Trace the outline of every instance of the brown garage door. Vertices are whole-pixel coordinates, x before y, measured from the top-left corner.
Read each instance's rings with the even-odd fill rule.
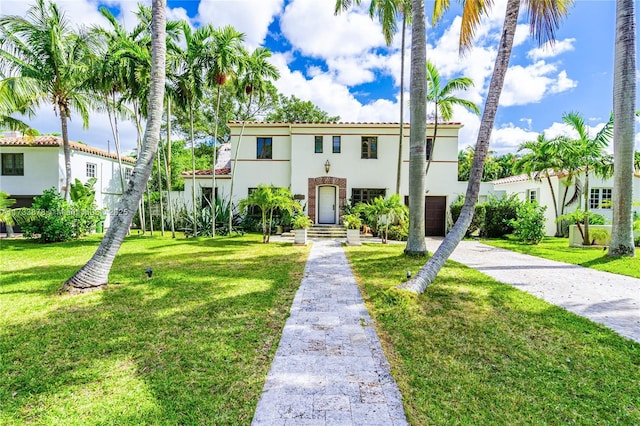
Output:
[[[425,196],[425,236],[445,236],[446,212],[446,196]]]

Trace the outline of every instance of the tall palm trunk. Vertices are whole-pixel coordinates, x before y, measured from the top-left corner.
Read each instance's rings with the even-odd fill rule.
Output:
[[[412,0],[412,47],[410,89],[410,153],[409,176],[409,223],[408,238],[405,253],[411,255],[424,255],[427,251],[425,241],[425,184],[424,165],[426,160],[425,151],[426,129],[426,62],[425,17],[424,0]]]
[[[196,174],[195,165],[195,150],[194,133],[193,110],[193,103],[194,102],[190,101],[189,109],[190,129],[191,148],[192,170],[192,207],[193,229],[193,237],[197,236],[197,224],[196,201],[196,187],[195,172]]]
[[[246,125],[246,120],[243,120],[243,122],[240,133],[236,150],[234,154],[233,161],[233,165],[231,173],[229,208],[229,216],[228,223],[229,235],[231,234],[232,226],[233,202],[233,196],[235,176],[237,166],[238,156],[244,132]],[[247,106],[247,116],[245,118],[249,117],[250,107],[252,99],[252,91],[249,95],[249,98]]]
[[[584,199],[584,211],[585,213],[583,233],[583,245],[591,245],[590,237],[589,232],[589,198],[590,194],[589,185],[589,167],[587,166],[585,170],[585,182],[583,191],[584,191],[583,195]]]
[[[555,191],[549,175],[548,170],[545,170],[545,173],[546,177],[549,187],[552,198],[552,200],[554,208],[555,219],[556,225],[556,231],[555,236],[560,238],[561,234],[561,225],[559,221],[557,220],[559,216],[558,209],[557,201]]]
[[[163,203],[162,189],[161,154],[162,150],[160,149],[157,155],[157,168],[158,186],[160,214],[161,231],[161,235],[164,236],[165,232],[164,208]]]
[[[70,201],[70,185],[72,176],[71,161],[70,142],[69,144],[68,132],[67,113],[62,105],[59,109],[63,142],[63,147],[65,166],[65,189],[64,196],[66,201]]]
[[[215,197],[216,187],[216,177],[215,170],[217,159],[217,141],[219,118],[220,94],[220,86],[218,85],[217,93],[216,110],[215,114],[216,118],[215,126],[214,131],[213,150],[212,163],[212,193],[211,197],[212,215],[212,227],[211,229],[212,233],[212,237],[215,237],[216,213],[216,201]]]
[[[125,186],[124,171],[121,158],[120,144],[118,127],[117,122],[117,115],[115,111],[109,105],[109,100],[107,94],[105,94],[105,104],[107,105],[107,109],[108,117],[114,140],[114,142],[119,169],[119,176],[120,180],[121,194],[123,194]],[[113,96],[114,106],[115,104],[115,91],[112,95]],[[113,112],[113,118],[111,117]]]
[[[164,92],[166,46],[165,41],[165,0],[152,0],[152,55],[151,84],[149,98],[148,118],[144,137],[143,148],[138,157],[131,179],[128,183],[126,191],[118,206],[118,214],[112,216],[111,224],[93,257],[62,286],[61,292],[85,292],[104,287],[108,281],[108,276],[114,259],[126,235],[135,213],[136,207],[143,195],[145,186],[152,172],[154,156],[157,150],[162,118],[162,108]]]
[[[485,105],[476,145],[475,152],[464,204],[459,217],[454,226],[445,238],[434,254],[414,278],[399,286],[415,293],[423,293],[426,288],[435,278],[453,251],[464,236],[472,219],[477,201],[484,165],[488,151],[490,137],[502,89],[510,58],[520,5],[520,0],[508,0],[502,34]]]
[[[401,65],[400,88],[400,99],[399,97],[400,107],[399,132],[398,159],[397,166],[396,193],[400,195],[401,180],[402,158],[404,131],[404,77],[405,61],[406,15],[403,10],[402,32],[401,41]]]
[[[438,105],[436,102],[435,109],[435,114],[434,131],[431,145],[430,150],[427,154],[428,154],[427,166],[426,167],[425,173],[425,177],[427,176],[432,162],[438,128]]]
[[[611,238],[608,255],[617,257],[624,256],[635,256],[632,226],[633,221],[632,210],[634,146],[636,83],[636,66],[635,13],[633,0],[616,0],[616,27],[614,73],[614,88],[613,99],[615,120],[614,125],[614,163],[613,220]]]
[[[169,97],[167,97],[167,144],[166,151],[163,157],[164,161],[164,166],[166,178],[167,192],[167,201],[169,212],[170,223],[172,235],[172,238],[175,238],[175,226],[173,212],[173,207],[171,197],[171,175],[169,166],[171,155],[171,102]]]

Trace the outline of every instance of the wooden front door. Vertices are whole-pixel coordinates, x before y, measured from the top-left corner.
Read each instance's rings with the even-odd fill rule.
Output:
[[[446,214],[446,196],[425,196],[425,236],[445,236]]]

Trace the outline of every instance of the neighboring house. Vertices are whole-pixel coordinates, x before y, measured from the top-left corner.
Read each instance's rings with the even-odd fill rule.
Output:
[[[44,136],[26,137],[18,136],[16,137],[0,137],[0,153],[1,161],[0,190],[9,193],[11,197],[17,200],[16,207],[30,207],[35,197],[41,195],[43,191],[53,187],[62,193],[65,188],[65,166],[62,137]],[[90,178],[95,177],[97,181],[94,187],[96,191],[95,201],[99,209],[106,209],[107,213],[106,226],[108,226],[111,212],[115,210],[123,190],[121,185],[120,170],[116,154],[111,153],[76,142],[70,142],[71,152],[72,182],[77,178],[84,183]],[[130,175],[136,160],[129,157],[121,157],[126,182]]]
[[[537,201],[540,205],[547,206],[545,214],[546,222],[545,235],[552,236],[556,233],[555,214],[553,206],[553,200],[547,179],[544,175],[540,180],[532,179],[527,175],[523,174],[493,181],[494,191],[498,196],[502,194],[510,195],[516,193],[521,200],[532,201]],[[613,188],[613,178],[604,180],[589,174],[589,211],[603,215],[610,224],[612,220],[612,208],[607,202],[612,200]],[[555,172],[550,170],[549,173],[554,192],[556,197],[559,215],[562,210],[563,199],[565,191],[567,191],[566,201],[570,201],[575,191],[573,185],[567,184],[567,174],[560,172]],[[633,197],[634,201],[640,201],[640,175],[636,174],[633,180]],[[564,213],[569,213],[579,208],[584,209],[584,198],[582,194],[577,201],[564,208]],[[576,176],[584,184],[584,173],[580,173]],[[633,206],[635,211],[640,215],[640,206]]]
[[[347,203],[367,202],[378,196],[388,196],[395,193],[399,137],[399,125],[395,123],[315,123],[247,122],[239,145],[242,122],[230,122],[230,143],[222,146],[216,168],[216,193],[218,197],[228,197],[232,168],[236,168],[233,199],[235,205],[260,184],[269,184],[290,189],[295,199],[299,200],[315,224],[337,224],[341,223],[342,209]],[[448,207],[458,195],[465,193],[467,182],[457,182],[458,164],[458,131],[463,126],[459,123],[440,123],[431,166],[426,182],[426,235],[443,236],[447,230]],[[410,128],[405,123],[402,159],[402,169],[400,195],[408,201],[408,187]],[[212,181],[211,170],[200,170],[195,173],[197,195],[210,196]],[[185,204],[190,205],[192,173],[182,173],[185,181]],[[434,125],[428,124],[426,143],[430,144]],[[491,185],[483,185],[482,195],[486,196],[490,191]],[[232,161],[238,149],[238,162]]]

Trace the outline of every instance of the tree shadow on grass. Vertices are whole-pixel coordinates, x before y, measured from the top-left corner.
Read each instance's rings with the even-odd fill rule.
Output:
[[[0,421],[6,418],[18,423],[28,420],[43,423],[58,423],[86,421],[91,423],[162,424],[246,424],[250,422],[302,271],[302,266],[281,253],[263,253],[234,260],[235,269],[213,254],[165,255],[161,261],[174,267],[164,270],[161,265],[151,279],[142,278],[134,265],[151,263],[162,251],[125,253],[117,257],[111,277],[116,284],[101,292],[78,296],[52,296],[51,302],[59,305],[44,315],[35,314],[26,320],[12,323],[0,329]],[[39,285],[46,290],[58,285],[42,277],[42,271],[20,271],[12,280],[20,280],[27,287]],[[56,268],[53,281],[73,266]]]
[[[640,420],[640,391],[636,385],[640,380],[640,344],[625,339],[605,327],[556,307],[508,285],[499,283],[478,272],[450,261],[422,296],[407,298],[388,298],[390,276],[401,276],[407,269],[419,267],[421,263],[397,254],[354,249],[349,254],[363,285],[364,295],[391,351],[392,368],[403,393],[406,410],[413,424],[513,424],[534,421],[542,424],[599,423],[639,424]]]

